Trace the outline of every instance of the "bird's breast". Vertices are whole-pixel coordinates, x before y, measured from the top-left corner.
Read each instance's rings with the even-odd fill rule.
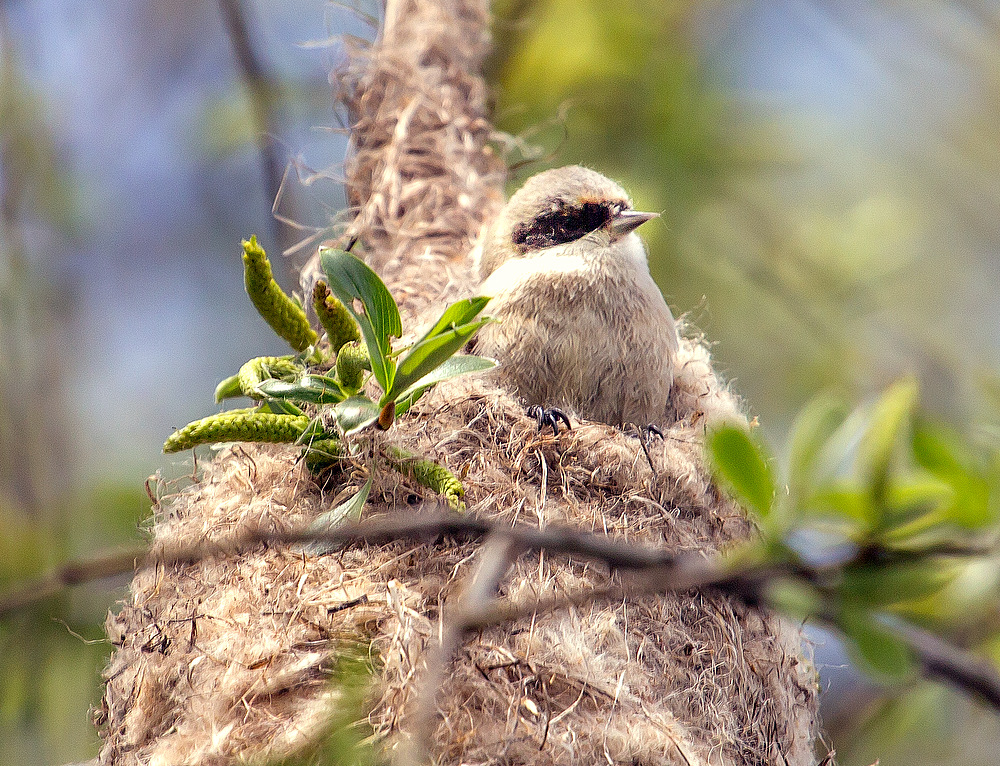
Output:
[[[596,267],[592,260],[569,255],[514,260],[501,266],[483,284],[482,293],[493,298],[487,309],[499,322],[485,326],[477,337],[476,352],[499,359],[501,372],[530,404],[568,406],[584,417],[618,424],[630,419],[656,422],[669,392],[674,352],[677,342],[673,319],[662,297],[645,268],[631,273]]]

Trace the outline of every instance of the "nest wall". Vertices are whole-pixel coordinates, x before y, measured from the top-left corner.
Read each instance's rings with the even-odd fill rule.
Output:
[[[650,466],[636,439],[609,426],[583,422],[557,437],[541,433],[517,400],[485,379],[439,386],[389,431],[364,442],[359,452],[318,481],[309,475],[295,448],[231,445],[200,461],[184,489],[162,484],[150,530],[154,555],[190,548],[206,541],[232,546],[231,555],[141,569],[107,628],[116,650],[106,671],[106,693],[97,717],[103,740],[100,761],[106,764],[224,764],[260,761],[306,750],[322,735],[340,694],[329,678],[344,645],[365,644],[379,667],[367,719],[380,751],[392,758],[407,737],[429,652],[438,642],[444,615],[476,560],[477,545],[449,541],[356,546],[320,557],[279,545],[236,548],[242,534],[298,530],[373,478],[366,516],[419,513],[433,498],[382,458],[393,445],[443,463],[463,479],[469,512],[504,524],[569,524],[624,539],[710,554],[753,533],[747,519],[712,486],[702,460],[704,425],[718,418],[743,419],[737,402],[715,376],[705,344],[688,338],[683,343],[670,407],[676,421],[650,449]],[[817,689],[813,670],[801,653],[798,633],[772,615],[715,594],[691,593],[569,608],[485,631],[464,643],[439,694],[432,758],[438,764],[811,764]],[[400,302],[406,321],[475,291],[469,252],[479,231],[502,204],[503,163],[492,149],[485,88],[477,72],[488,49],[488,3],[474,0],[392,0],[387,4],[383,34],[372,48],[357,47],[335,79],[352,121],[352,151],[346,167],[354,218],[347,236],[360,236],[366,254]],[[614,582],[606,566],[544,554],[519,557],[502,582],[501,597],[521,600]],[[315,263],[302,274],[306,285],[316,277]]]
[[[437,644],[442,613],[475,562],[476,544],[402,543],[359,547],[318,557],[277,546],[138,572],[127,604],[109,620],[108,631],[119,648],[108,670],[102,761],[117,764],[227,763],[285,755],[311,744],[322,732],[337,694],[327,681],[343,643],[369,642],[380,667],[369,722],[388,756],[404,737],[430,649]],[[433,755],[436,763],[539,763],[809,764],[815,727],[815,677],[798,646],[798,633],[768,614],[719,595],[691,593],[574,608],[483,631],[464,645],[438,698],[439,720]],[[224,543],[241,533],[298,530],[370,475],[374,481],[366,515],[413,514],[435,499],[379,458],[391,444],[440,461],[463,478],[470,512],[505,523],[567,524],[677,551],[713,552],[751,533],[743,513],[717,492],[701,465],[704,414],[694,410],[652,445],[650,467],[637,439],[603,424],[581,423],[557,437],[541,433],[510,395],[481,381],[443,387],[324,483],[314,481],[289,447],[227,448],[202,466],[200,478],[185,489],[161,499],[152,531],[154,552],[166,553],[202,540]],[[501,597],[520,600],[603,585],[615,578],[604,566],[542,554],[521,556],[502,584]],[[712,376],[700,379],[710,401],[734,403]],[[687,341],[696,360],[704,350]]]
[[[405,320],[422,315],[429,308],[469,295],[478,281],[470,255],[482,228],[502,207],[506,165],[494,146],[495,133],[488,116],[488,91],[479,71],[490,49],[490,4],[482,0],[392,0],[386,4],[384,23],[376,46],[349,44],[347,63],[332,75],[335,99],[345,106],[351,128],[345,175],[352,218],[340,245],[359,237],[368,262],[392,289]],[[302,280],[306,295],[320,274],[318,256],[303,269]]]

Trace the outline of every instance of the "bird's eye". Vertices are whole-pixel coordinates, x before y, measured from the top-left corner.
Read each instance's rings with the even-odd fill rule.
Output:
[[[514,228],[512,235],[513,242],[521,252],[541,249],[574,241],[603,226],[612,218],[616,211],[617,204],[609,202],[587,202],[573,205],[557,200],[551,209],[539,215],[527,223],[520,224]]]

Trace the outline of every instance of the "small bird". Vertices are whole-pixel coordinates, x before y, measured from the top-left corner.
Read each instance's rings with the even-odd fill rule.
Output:
[[[673,317],[649,271],[645,246],[634,230],[658,214],[635,211],[622,187],[595,171],[579,166],[569,166],[538,173],[513,195],[485,235],[479,260],[482,295],[492,296],[488,312],[500,321],[483,326],[473,344],[476,353],[498,359],[497,376],[519,394],[543,422],[558,428],[549,408],[566,408],[581,417],[614,425],[654,425],[664,422],[679,340]]]

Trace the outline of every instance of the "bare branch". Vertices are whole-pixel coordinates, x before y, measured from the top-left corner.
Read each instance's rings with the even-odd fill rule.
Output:
[[[269,201],[273,204],[271,224],[273,235],[283,253],[295,244],[295,233],[287,222],[289,212],[285,214],[280,222],[275,213],[282,194],[282,189],[286,176],[287,163],[279,155],[276,137],[278,130],[277,106],[279,87],[257,54],[252,43],[247,13],[241,0],[219,0],[220,8],[236,61],[238,71],[247,93],[259,137],[258,144],[264,166],[265,192]]]
[[[907,643],[916,655],[925,677],[946,683],[963,692],[978,696],[995,709],[1000,711],[1000,678],[993,664],[934,635],[908,624],[897,624],[893,628]]]
[[[565,527],[550,526],[543,530],[526,526],[508,527],[491,523],[473,516],[445,513],[422,516],[409,514],[405,516],[387,515],[325,531],[251,532],[223,540],[152,552],[145,548],[129,548],[66,564],[40,578],[26,582],[0,595],[0,615],[49,598],[66,587],[130,572],[141,567],[186,563],[223,556],[261,544],[289,544],[316,541],[325,543],[334,551],[356,544],[380,545],[401,540],[424,540],[431,542],[445,538],[476,541],[494,532],[505,535],[523,550],[547,550],[552,553],[565,553],[605,562],[613,568],[669,567],[677,555],[663,549],[627,543]]]
[[[401,758],[402,766],[415,766],[428,760],[432,735],[435,729],[436,700],[438,691],[444,683],[449,665],[467,633],[475,626],[477,616],[497,601],[496,596],[504,576],[523,549],[506,530],[492,532],[486,539],[480,552],[478,565],[465,592],[461,596],[455,613],[446,620],[440,644],[436,651],[429,652],[429,659],[415,713],[411,731],[415,732]]]
[[[43,576],[20,584],[0,595],[0,616],[53,597],[69,587],[131,572],[146,561],[148,554],[147,547],[135,547],[107,553],[65,564]]]
[[[418,705],[416,730],[422,738],[430,735],[436,693],[454,654],[466,633],[568,607],[657,594],[712,589],[754,606],[767,602],[766,586],[780,578],[795,577],[815,584],[825,582],[838,567],[812,568],[786,562],[733,568],[721,558],[692,553],[678,554],[659,548],[620,541],[567,527],[553,526],[541,529],[519,525],[512,527],[450,512],[423,516],[386,515],[322,532],[299,531],[247,533],[231,539],[179,549],[152,552],[139,548],[130,548],[66,564],[40,578],[26,582],[0,595],[0,616],[53,596],[71,586],[124,573],[143,567],[189,563],[221,556],[262,544],[268,545],[323,541],[337,550],[356,544],[380,545],[403,540],[425,541],[486,539],[475,576],[453,615],[448,615],[439,650],[429,659],[424,696]],[[494,597],[508,567],[522,552],[543,550],[602,562],[620,571],[622,583],[518,602],[500,600]],[[916,655],[925,676],[979,697],[1000,711],[1000,675],[990,663],[927,632],[906,624],[894,628]],[[426,741],[415,741],[407,763],[419,763],[426,752]],[[979,548],[933,550],[932,555],[978,555]],[[836,622],[819,614],[815,617],[835,628]]]

